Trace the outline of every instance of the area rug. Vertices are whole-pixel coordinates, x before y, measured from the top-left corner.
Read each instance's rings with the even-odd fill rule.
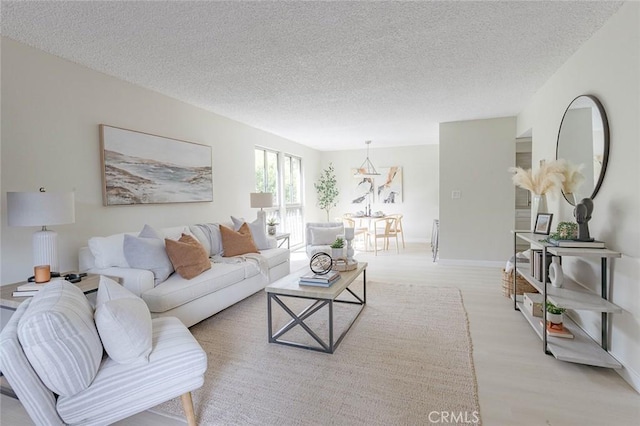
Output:
[[[453,424],[479,424],[479,407],[468,321],[460,291],[455,288],[437,288],[420,285],[369,282],[367,286],[367,305],[334,353],[328,354],[268,343],[267,328],[267,299],[264,292],[260,292],[191,328],[192,333],[208,354],[208,366],[204,386],[192,394],[195,410],[200,425],[419,425],[442,423]],[[355,316],[354,305],[341,305],[334,310],[336,326],[338,330]],[[182,417],[183,413],[179,398],[156,407],[154,411]],[[288,319],[280,309],[274,309],[274,318],[283,325]],[[326,313],[319,311],[315,327],[326,326]],[[305,337],[292,331],[291,340]],[[301,299],[287,299],[295,305]]]

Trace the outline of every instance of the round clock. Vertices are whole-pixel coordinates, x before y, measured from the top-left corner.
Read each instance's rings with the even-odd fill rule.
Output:
[[[310,267],[311,271],[318,275],[322,275],[326,274],[331,271],[332,265],[332,259],[330,255],[324,252],[320,252],[313,255],[310,261]]]

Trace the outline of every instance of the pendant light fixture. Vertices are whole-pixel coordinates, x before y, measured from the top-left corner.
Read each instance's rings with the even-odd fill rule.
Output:
[[[381,175],[376,170],[369,158],[369,146],[371,143],[371,141],[364,141],[367,146],[367,156],[362,165],[355,171],[357,172],[353,175],[357,177],[362,176],[374,176]]]

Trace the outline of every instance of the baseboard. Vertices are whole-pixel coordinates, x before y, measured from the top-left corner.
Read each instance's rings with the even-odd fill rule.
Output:
[[[637,372],[623,365],[623,368],[615,370],[636,392],[640,394],[640,374]]]
[[[438,258],[436,261],[439,265],[450,266],[465,266],[488,267],[493,267],[504,268],[505,264],[505,261],[499,261],[477,260],[449,259],[442,259]]]

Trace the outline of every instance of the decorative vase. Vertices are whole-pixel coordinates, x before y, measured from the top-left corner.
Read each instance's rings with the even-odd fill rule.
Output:
[[[353,260],[354,251],[353,247],[352,242],[355,236],[355,229],[352,227],[346,227],[345,230],[344,237],[346,241],[347,245],[347,258],[348,262]]]
[[[276,233],[276,225],[268,225],[268,234],[271,235],[275,235]]]
[[[561,288],[564,280],[564,276],[562,267],[559,256],[552,256],[552,263],[550,264],[548,273],[552,286],[557,288]]]
[[[549,312],[547,312],[547,321],[549,322],[553,325],[561,325],[563,322],[563,315],[562,313],[558,314],[554,314]]]
[[[331,258],[335,260],[343,257],[343,248],[331,248]]]
[[[531,207],[531,229],[534,229],[538,213],[547,213],[547,203],[545,194],[532,194]]]

